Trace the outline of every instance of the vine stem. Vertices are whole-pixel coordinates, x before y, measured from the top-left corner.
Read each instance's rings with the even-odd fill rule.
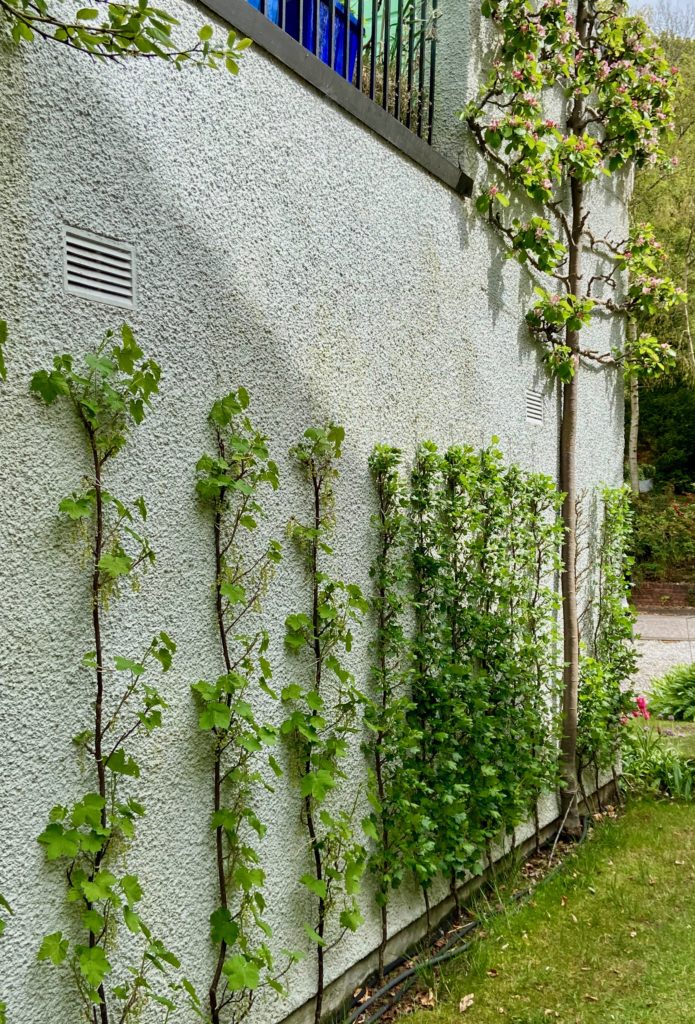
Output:
[[[104,529],[102,480],[101,476],[102,464],[94,428],[89,426],[88,431],[94,471],[95,503],[95,527],[91,589],[92,611],[92,618],[95,652],[96,695],[95,704],[94,757],[97,770],[99,794],[103,801],[100,815],[102,828],[106,829],[107,822],[105,766],[102,749],[102,730],[104,695],[104,679],[103,650],[101,634],[101,578],[100,561],[102,556]],[[101,1001],[98,1007],[93,1007],[92,1014],[94,1024],[108,1024],[108,1010],[103,983],[100,983],[97,990]],[[92,878],[98,871],[106,848],[102,847],[95,856]],[[97,936],[90,930],[88,943],[90,948],[96,946]]]
[[[319,533],[321,525],[321,477],[316,475],[316,468],[312,461],[311,473],[314,497],[314,531],[311,550],[312,590],[312,620],[314,663],[314,680],[316,693],[320,691],[322,663],[322,654],[320,634],[318,560]],[[319,895],[318,922],[316,931],[321,941],[317,946],[317,989],[314,1018],[315,1024],[320,1024],[325,983],[324,976],[324,948],[323,943],[325,927],[326,903],[325,899]],[[312,796],[308,793],[305,799],[305,811],[311,847],[314,859],[316,878],[319,882],[323,880],[323,867],[320,847],[318,842],[313,814]],[[309,747],[305,767],[306,775],[311,772],[311,744]]]
[[[385,718],[388,697],[386,682],[387,663],[384,638],[387,622],[386,609],[386,590],[383,578],[386,569],[389,547],[385,507],[386,499],[383,477],[379,483],[378,493],[379,497],[379,515],[382,539],[381,562],[382,576],[378,588],[379,609],[378,618],[378,630],[381,638],[379,656],[381,676],[381,702],[382,712]],[[385,735],[382,727],[377,733],[374,753],[376,782],[379,805],[382,809],[381,838],[383,852],[386,856],[389,840],[388,829],[383,819],[383,810],[386,798],[383,774],[383,746]],[[381,936],[378,952],[378,976],[381,984],[384,980],[384,972],[385,952],[388,939],[388,909],[386,901],[386,892],[382,891],[383,902],[380,908]]]
[[[222,509],[227,488],[221,488],[218,505],[215,512],[214,525],[215,560],[215,589],[216,615],[223,660],[227,674],[233,671],[225,626],[223,596],[221,591],[223,567],[222,526]],[[224,850],[224,831],[222,825],[218,824],[215,830],[215,847],[220,907],[228,910],[228,900]],[[220,1015],[221,1007],[218,1002],[218,991],[226,956],[227,944],[222,938],[213,977],[209,989],[209,1000],[212,1024],[220,1024]],[[215,814],[222,809],[222,750],[216,736],[213,773],[213,805]],[[217,438],[221,456],[224,456],[221,439]]]

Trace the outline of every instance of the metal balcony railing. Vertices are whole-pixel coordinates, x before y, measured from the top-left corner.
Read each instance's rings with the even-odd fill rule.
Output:
[[[437,0],[295,0],[249,0],[251,5],[355,87],[431,146],[435,111],[436,36]]]

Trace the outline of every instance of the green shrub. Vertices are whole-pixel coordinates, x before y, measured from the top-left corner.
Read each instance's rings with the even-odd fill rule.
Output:
[[[650,701],[651,709],[658,717],[686,721],[695,721],[695,663],[675,667],[654,682]]]
[[[695,759],[687,758],[666,743],[658,727],[645,724],[641,718],[625,725],[622,750],[623,779],[633,791],[659,794],[682,800],[692,800],[695,785]]]
[[[635,563],[633,576],[636,583],[646,580],[675,582],[679,581],[695,583],[695,502],[685,498],[675,498],[671,491],[647,496],[643,495],[635,502],[633,552]]]

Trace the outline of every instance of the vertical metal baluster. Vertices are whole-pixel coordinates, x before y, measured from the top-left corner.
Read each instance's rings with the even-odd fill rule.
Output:
[[[330,68],[335,70],[335,48],[334,44],[335,26],[335,0],[327,0],[328,4],[328,59]]]
[[[371,52],[370,59],[370,82],[369,93],[370,99],[374,100],[375,94],[376,61],[377,39],[377,31],[378,13],[377,0],[372,0]]]
[[[418,72],[418,108],[417,131],[418,136],[422,138],[425,72],[426,38],[427,0],[422,0],[420,11],[419,67]]]
[[[280,0],[281,6],[281,15],[280,22],[282,30],[286,32],[286,14],[287,0]]]
[[[321,44],[320,39],[320,30],[321,0],[312,0],[314,7],[314,19],[313,42],[313,47],[312,52],[320,59]]]
[[[431,43],[430,48],[429,88],[428,105],[428,144],[432,146],[434,116],[435,86],[436,48],[437,26],[436,14],[437,10],[437,0],[432,0],[432,18],[433,22]]]
[[[415,0],[410,0],[410,12],[408,42],[408,64],[407,83],[408,101],[406,119],[406,127],[411,128],[412,119],[413,99],[414,65],[415,12]]]
[[[343,68],[342,73],[343,77],[348,81],[349,58],[350,48],[351,8],[351,0],[343,0],[344,4],[345,23],[344,34]]]
[[[401,104],[401,79],[403,36],[403,0],[398,0],[397,26],[396,37],[395,85],[394,106],[394,116],[400,120]]]
[[[384,34],[383,63],[383,90],[382,105],[384,109],[388,111],[390,62],[390,0],[383,0]]]
[[[362,92],[363,81],[363,46],[364,24],[364,0],[358,0],[358,38],[357,61],[357,69],[356,86]]]
[[[303,38],[303,22],[304,4],[304,0],[299,0],[298,7],[299,8],[298,13],[299,20],[298,29],[298,39],[301,44],[306,45]]]

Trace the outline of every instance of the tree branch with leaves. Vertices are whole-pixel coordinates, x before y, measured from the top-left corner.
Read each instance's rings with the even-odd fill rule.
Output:
[[[604,178],[619,175],[624,188],[629,169],[662,159],[663,141],[672,126],[677,74],[641,18],[629,16],[623,0],[484,0],[481,13],[491,21],[496,39],[486,78],[477,97],[461,112],[490,176],[475,205],[499,234],[508,256],[528,268],[538,297],[526,317],[532,337],[540,343],[549,376],[559,381],[563,398],[560,449],[560,486],[564,494],[563,517],[565,528],[562,576],[564,659],[562,804],[569,832],[579,832],[577,802],[577,703],[579,679],[579,645],[575,567],[579,372],[582,365],[631,367],[662,361],[664,352],[657,342],[639,337],[621,350],[594,351],[581,342],[588,326],[598,317],[634,318],[646,308],[679,302],[681,294],[663,270],[661,256],[647,227],[620,241],[592,234],[590,188]],[[560,103],[562,120],[547,116]],[[627,287],[623,287],[624,270],[630,275]]]
[[[16,44],[43,42],[63,46],[105,62],[120,63],[133,59],[160,60],[180,69],[186,64],[211,68],[224,67],[233,74],[237,74],[240,57],[251,41],[230,30],[223,41],[217,38],[210,24],[201,25],[194,41],[179,40],[180,21],[164,9],[152,6],[146,0],[136,3],[92,0],[91,5],[76,9],[66,16],[61,0],[0,0],[0,29],[4,28]]]

